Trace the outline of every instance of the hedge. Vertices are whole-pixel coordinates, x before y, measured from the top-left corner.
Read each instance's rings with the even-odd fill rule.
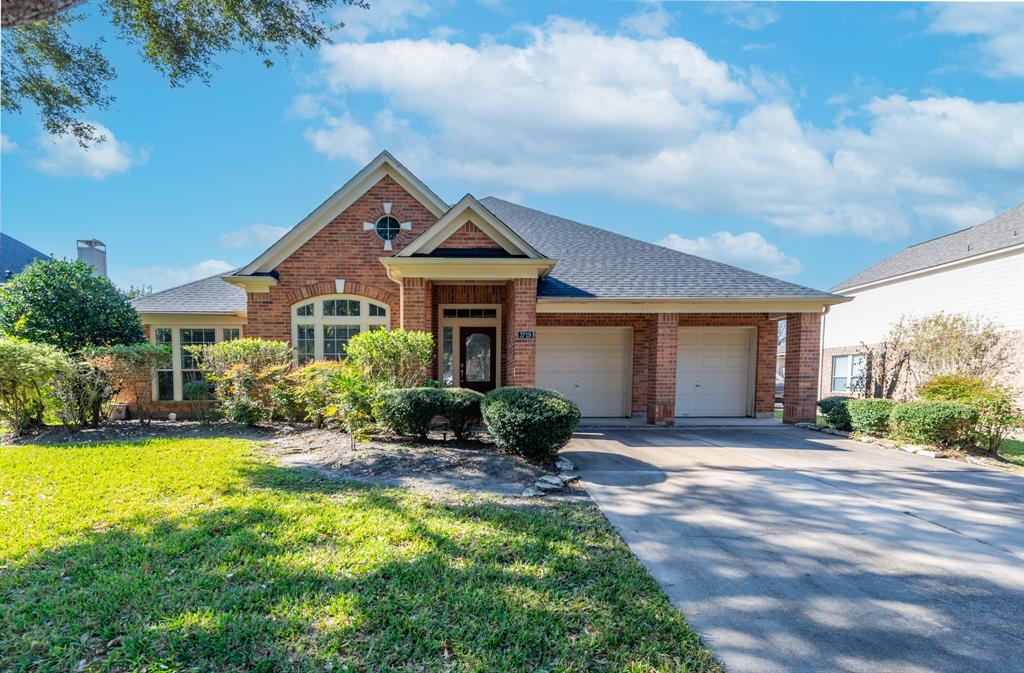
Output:
[[[890,414],[896,403],[888,399],[872,399],[851,399],[847,405],[851,425],[854,430],[870,434],[879,435],[885,434],[889,427],[889,420]]]
[[[580,411],[576,404],[560,393],[533,388],[499,388],[487,394],[481,404],[483,420],[499,448],[517,453],[533,460],[549,460],[555,457],[559,449],[568,442],[580,420]]]
[[[483,395],[475,391],[461,388],[445,388],[421,387],[388,390],[381,394],[374,408],[377,421],[386,428],[399,434],[414,436],[425,439],[435,420],[440,418],[440,427],[450,431],[459,439],[464,439],[470,428],[479,422],[481,415],[480,407]]]
[[[922,401],[897,405],[891,412],[891,424],[894,436],[904,440],[949,447],[966,445],[973,441],[975,429],[978,422],[978,411],[963,404],[945,401]]]
[[[828,426],[840,430],[848,431],[852,429],[848,405],[850,398],[843,396],[831,396],[818,401],[817,404],[825,416]]]

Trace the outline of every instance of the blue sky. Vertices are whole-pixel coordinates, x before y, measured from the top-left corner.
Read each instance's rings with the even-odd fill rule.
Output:
[[[46,138],[32,113],[2,116],[2,227],[5,232],[47,253],[72,257],[76,238],[96,237],[108,243],[110,274],[116,283],[165,287],[246,263],[333,192],[381,149],[387,148],[452,204],[465,193],[494,195],[581,221],[824,289],[910,243],[975,224],[1024,200],[1024,6],[975,5],[752,3],[430,3],[411,1],[340,10],[347,23],[330,47],[291,57],[268,71],[256,56],[235,53],[220,60],[211,84],[172,89],[127,46],[110,38],[107,53],[118,70],[114,108],[88,116],[105,129],[108,141],[83,153],[68,138]],[[92,16],[79,28],[85,38],[104,34],[105,23]]]

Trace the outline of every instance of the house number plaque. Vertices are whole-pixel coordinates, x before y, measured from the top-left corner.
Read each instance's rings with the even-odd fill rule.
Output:
[[[524,340],[530,340],[534,339],[535,333],[532,331],[521,330],[517,332],[517,339]]]

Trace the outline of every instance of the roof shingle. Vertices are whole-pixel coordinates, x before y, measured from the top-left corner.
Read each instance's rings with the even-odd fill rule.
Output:
[[[544,255],[559,260],[552,272],[539,283],[538,296],[548,298],[801,298],[831,297],[829,293],[780,280],[719,262],[673,250],[515,204],[493,197],[486,197],[480,202]]]
[[[23,268],[36,259],[47,259],[51,257],[39,251],[6,234],[0,233],[0,281],[2,281],[9,275],[20,273]]]
[[[241,288],[226,282],[218,275],[205,278],[134,299],[131,304],[141,313],[185,313],[208,314],[233,314],[246,311],[247,305],[246,292]]]
[[[835,292],[939,265],[958,261],[1018,244],[1024,241],[1024,202],[990,220],[971,227],[910,246],[834,286],[831,290]]]

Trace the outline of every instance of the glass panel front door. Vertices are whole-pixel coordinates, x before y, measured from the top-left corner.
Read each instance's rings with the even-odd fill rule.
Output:
[[[496,355],[494,351],[495,347],[496,327],[460,327],[460,334],[462,341],[460,371],[460,382],[462,386],[482,392],[490,391],[495,387]]]

